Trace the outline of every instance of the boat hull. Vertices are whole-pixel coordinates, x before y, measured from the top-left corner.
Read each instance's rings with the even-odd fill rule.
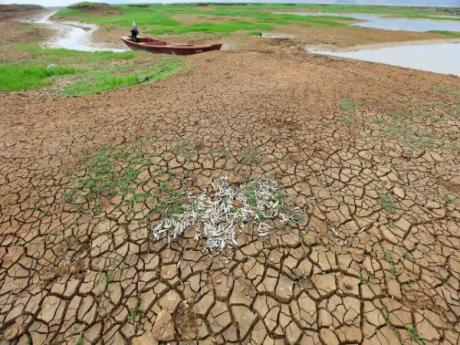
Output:
[[[120,38],[129,48],[137,50],[144,50],[148,51],[152,53],[164,54],[181,55],[191,55],[216,50],[220,50],[222,46],[221,44],[203,45],[179,45],[169,44],[166,42],[158,40],[151,38],[140,38],[138,43],[131,40],[131,38],[125,36]]]

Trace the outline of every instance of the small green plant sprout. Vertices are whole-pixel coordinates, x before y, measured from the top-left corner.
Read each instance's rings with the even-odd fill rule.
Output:
[[[80,330],[78,325],[73,325],[70,332],[70,336],[72,337],[76,335],[79,335],[80,334]]]
[[[415,260],[411,252],[410,252],[406,250],[402,253],[404,254],[401,256],[403,259],[406,259],[412,262],[416,261]]]
[[[299,212],[295,212],[292,216],[292,220],[296,223],[301,223],[305,221],[305,215],[303,213]]]
[[[390,273],[394,276],[398,275],[397,274],[396,264],[393,257],[391,252],[387,251],[385,251],[383,257],[384,260],[390,264]]]
[[[343,97],[340,101],[339,105],[339,109],[343,112],[350,112],[355,110],[359,105],[359,103],[349,97]]]
[[[229,149],[221,147],[222,148],[213,148],[209,149],[208,154],[209,157],[212,158],[229,158],[232,156],[232,152]]]
[[[392,322],[390,318],[390,315],[385,306],[384,309],[382,311],[383,316],[386,324],[391,330],[397,338],[399,342],[400,345],[404,345],[404,343],[401,334],[399,330]]]
[[[456,200],[457,199],[453,196],[449,195],[444,195],[442,198],[442,202],[443,200],[444,204],[449,205],[455,202]]]
[[[257,194],[256,192],[259,186],[258,186],[257,182],[254,182],[247,184],[243,190],[244,195],[249,205],[254,206],[257,204]]]
[[[396,212],[396,206],[395,202],[391,196],[389,195],[383,195],[378,198],[378,202],[381,207],[387,212],[393,214]]]
[[[367,285],[369,283],[368,278],[367,279],[365,275],[364,275],[362,271],[360,271],[359,274],[359,281],[360,279],[359,285]]]
[[[181,142],[172,146],[171,152],[177,156],[181,156],[187,159],[189,159],[194,155],[196,151],[196,147],[193,143],[185,142]]]
[[[425,341],[424,341],[423,337],[422,337],[417,333],[416,329],[411,326],[408,326],[407,329],[407,331],[413,341],[419,345],[425,345]]]
[[[273,194],[273,199],[280,202],[284,200],[285,199],[285,195],[282,191],[278,191]]]
[[[384,260],[390,263],[393,263],[393,258],[391,252],[387,251],[385,251],[383,257]]]
[[[350,115],[346,115],[342,114],[342,115],[337,116],[337,120],[341,123],[345,125],[349,126],[353,124],[353,119]]]
[[[302,243],[304,243],[305,237],[304,232],[305,231],[301,230],[299,232],[299,241]]]
[[[104,272],[104,279],[105,287],[106,291],[108,287],[113,281],[113,280],[111,272],[107,271]]]
[[[353,116],[359,104],[351,98],[347,97],[343,97],[340,101],[339,103],[339,107],[340,113],[337,117],[337,120],[341,123],[348,126],[352,125],[354,121]]]
[[[128,145],[104,147],[94,154],[84,156],[79,163],[77,169],[84,170],[84,175],[75,173],[71,181],[70,190],[65,193],[64,197],[65,201],[71,204],[74,208],[82,211],[84,203],[90,205],[90,209],[94,214],[98,214],[101,210],[101,203],[104,198],[111,198],[117,196],[122,196],[124,201],[129,203],[138,200],[143,200],[141,195],[136,195],[136,189],[139,181],[138,177],[142,169],[146,169],[146,154],[139,145],[130,144]]]
[[[262,159],[257,150],[255,147],[249,147],[244,151],[242,159],[242,163],[248,165],[257,165],[261,163]]]
[[[77,340],[76,345],[84,345],[84,340],[83,336],[80,335],[78,339]]]
[[[133,310],[130,310],[126,318],[126,322],[132,322],[130,323],[137,322],[135,321],[139,318],[142,318],[143,314],[143,313],[140,309],[140,301],[138,300]]]

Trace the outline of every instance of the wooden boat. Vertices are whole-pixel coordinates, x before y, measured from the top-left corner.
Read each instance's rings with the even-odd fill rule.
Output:
[[[135,42],[128,36],[124,36],[120,38],[126,45],[132,49],[140,49],[149,51],[153,53],[159,53],[181,55],[189,55],[221,49],[222,44],[203,45],[183,44],[169,44],[166,42],[151,38],[145,37],[139,37],[139,42]]]

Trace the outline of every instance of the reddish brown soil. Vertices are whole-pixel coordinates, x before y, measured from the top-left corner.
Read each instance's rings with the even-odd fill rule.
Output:
[[[40,6],[36,5],[14,5],[16,4],[4,5],[0,4],[0,19],[4,20],[8,18],[15,18],[23,16],[26,16],[39,11],[43,10],[44,9]]]
[[[84,4],[79,4],[71,6],[71,8],[77,9],[83,12],[94,15],[115,15],[120,13],[121,12],[114,7],[109,4],[104,3],[100,3],[96,4],[97,3],[86,4],[82,3]]]
[[[75,343],[81,338],[86,343],[152,343],[150,331],[160,310],[169,310],[173,315],[175,334],[173,343],[226,344],[414,344],[421,338],[425,344],[460,344],[460,231],[459,78],[380,65],[309,55],[293,44],[286,50],[277,45],[258,51],[224,51],[187,57],[184,62],[193,64],[192,70],[159,82],[83,98],[58,98],[30,91],[0,95],[0,326],[5,342],[42,344]],[[228,258],[212,257],[203,252],[204,244],[188,236],[169,246],[167,240],[151,240],[143,206],[134,217],[126,215],[120,200],[107,200],[99,214],[71,209],[65,197],[73,173],[86,174],[76,162],[87,152],[97,152],[102,146],[136,143],[143,139],[155,139],[160,143],[151,167],[143,175],[143,189],[152,188],[154,170],[160,165],[178,180],[185,179],[189,190],[200,190],[222,174],[236,180],[267,178],[279,180],[290,200],[309,211],[305,221],[263,241],[250,233],[240,236],[234,255]],[[188,159],[172,152],[171,144],[195,142],[196,152]],[[340,110],[338,105],[344,96],[360,102],[353,111]],[[262,160],[251,165],[243,159],[248,148],[255,150]],[[226,149],[230,154],[214,157],[210,152]],[[393,112],[404,111],[397,123]],[[389,197],[395,209],[384,205]],[[104,272],[111,272],[111,280],[104,279]]]

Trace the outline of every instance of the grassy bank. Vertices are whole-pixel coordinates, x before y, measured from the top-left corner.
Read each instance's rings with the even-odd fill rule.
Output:
[[[353,18],[333,16],[323,16],[307,17],[274,12],[291,8],[287,6],[275,5],[210,5],[206,6],[193,4],[188,5],[184,4],[162,5],[153,4],[148,6],[131,5],[103,6],[103,10],[100,6],[77,5],[61,10],[56,14],[56,18],[78,20],[101,25],[109,30],[115,27],[129,27],[134,19],[143,28],[144,32],[156,34],[181,34],[194,32],[217,33],[228,33],[238,31],[263,30],[272,30],[275,26],[286,25],[310,25],[343,26]],[[184,15],[188,17],[187,21],[183,20]],[[218,22],[214,21],[218,17]]]
[[[198,4],[146,5],[101,5],[89,3],[85,3],[60,10],[55,16],[60,19],[73,19],[102,25],[108,30],[118,27],[129,27],[134,19],[142,27],[144,32],[155,34],[182,34],[194,32],[217,33],[228,33],[238,31],[263,30],[268,31],[278,26],[291,25],[309,26],[313,25],[334,26],[343,26],[355,20],[349,17],[334,16],[333,13],[366,13],[410,18],[443,19],[460,20],[456,17],[446,18],[439,18],[449,14],[442,9],[426,8],[393,7],[354,5],[338,5],[244,4],[234,5],[216,4],[202,5]],[[326,13],[328,15],[318,16],[299,16],[288,12],[309,11]]]
[[[460,32],[449,31],[443,30],[433,30],[428,32],[433,33],[439,34],[450,38],[460,38]]]
[[[7,63],[0,65],[0,91],[15,91],[29,89],[36,89],[52,83],[52,77],[73,74],[74,74],[78,71],[74,68],[70,67],[62,67],[50,65],[49,66],[26,64]]]
[[[152,59],[152,55],[142,52],[127,51],[119,53],[111,52],[85,52],[62,49],[54,49],[42,48],[35,44],[25,44],[17,43],[14,48],[24,56],[19,61],[0,64],[0,91],[13,91],[35,89],[51,85],[58,77],[65,77],[65,85],[58,87],[57,93],[64,96],[83,96],[108,91],[141,83],[156,81],[163,79],[178,73],[183,70],[183,64],[179,58]]]
[[[179,60],[170,58],[159,61],[150,68],[140,69],[136,69],[134,65],[126,65],[122,67],[108,67],[97,70],[92,73],[88,73],[75,80],[70,84],[62,89],[61,94],[68,96],[83,96],[95,93],[106,92],[115,89],[132,86],[139,83],[158,81],[178,73],[184,68]]]
[[[296,11],[299,10],[306,10],[325,13],[349,13],[372,14],[397,17],[409,18],[441,20],[460,20],[460,18],[453,15],[448,9],[440,8],[414,7],[392,6],[357,5],[350,5],[346,4],[342,5],[338,4],[311,4],[307,5],[297,5],[293,6],[285,5],[274,5],[279,6],[284,9],[288,9]]]

